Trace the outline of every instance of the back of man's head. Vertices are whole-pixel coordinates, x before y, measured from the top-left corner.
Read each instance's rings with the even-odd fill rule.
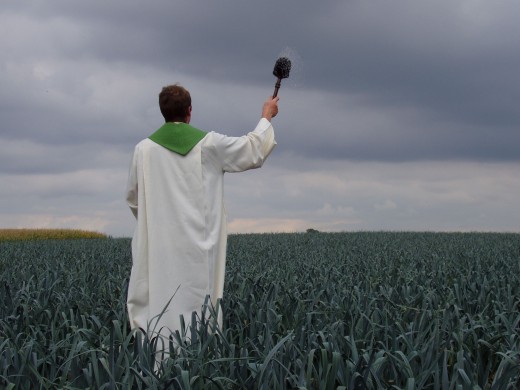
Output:
[[[176,84],[163,87],[163,88],[159,95],[159,104],[161,112],[166,122],[185,122],[190,113],[191,101],[190,93],[180,85]]]

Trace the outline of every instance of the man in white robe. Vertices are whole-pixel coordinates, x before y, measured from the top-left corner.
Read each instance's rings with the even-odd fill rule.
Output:
[[[230,137],[213,132],[206,133],[189,125],[191,118],[191,98],[188,91],[178,85],[163,87],[159,97],[159,105],[167,123],[148,138],[137,144],[130,167],[126,200],[137,221],[132,241],[132,254],[133,262],[128,290],[127,305],[131,328],[141,328],[153,336],[158,333],[168,337],[170,332],[181,329],[180,316],[183,315],[186,325],[191,321],[192,312],[197,312],[199,316],[206,296],[210,295],[213,306],[223,296],[227,240],[226,219],[223,196],[223,181],[225,172],[238,172],[260,167],[276,145],[274,131],[270,121],[278,112],[278,98],[268,98],[262,107],[262,117],[254,130],[241,137]]]

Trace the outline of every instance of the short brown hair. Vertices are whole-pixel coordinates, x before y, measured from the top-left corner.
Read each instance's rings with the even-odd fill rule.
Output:
[[[161,112],[166,122],[184,122],[189,114],[189,108],[191,105],[191,98],[190,93],[180,85],[176,84],[163,87],[163,88],[159,95],[159,104]]]

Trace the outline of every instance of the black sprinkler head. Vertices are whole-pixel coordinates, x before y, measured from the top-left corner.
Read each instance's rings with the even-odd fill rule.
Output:
[[[286,57],[279,57],[274,66],[273,75],[280,79],[288,78],[291,68],[291,61]]]

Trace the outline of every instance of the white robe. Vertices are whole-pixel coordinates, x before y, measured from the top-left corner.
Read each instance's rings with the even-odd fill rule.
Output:
[[[226,219],[223,195],[224,172],[238,172],[260,167],[276,144],[273,128],[268,120],[262,118],[254,130],[243,137],[229,137],[211,131],[185,156],[173,152],[148,139],[141,141],[135,148],[129,174],[127,189],[127,202],[137,220],[132,242],[132,255],[133,261],[128,291],[127,305],[131,328],[141,328],[151,334],[153,330],[167,336],[169,332],[180,329],[180,315],[184,316],[186,325],[191,321],[192,312],[200,313],[206,295],[210,295],[213,305],[223,294],[227,238]],[[160,319],[157,318],[172,297],[171,302]]]

